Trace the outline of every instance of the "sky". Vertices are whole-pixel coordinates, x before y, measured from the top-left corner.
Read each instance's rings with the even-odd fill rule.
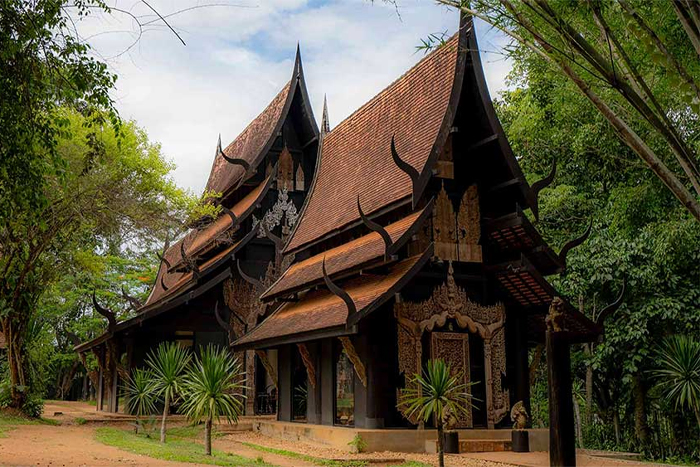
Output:
[[[219,133],[224,147],[260,113],[291,77],[297,43],[300,47],[307,86],[316,119],[320,123],[324,95],[327,96],[331,128],[396,79],[425,55],[416,48],[429,34],[453,34],[458,26],[458,13],[428,0],[399,0],[396,8],[381,1],[357,0],[148,0],[111,0],[112,14],[95,13],[77,22],[78,33],[118,77],[113,96],[117,110],[124,119],[132,119],[148,132],[150,141],[161,143],[163,154],[178,166],[172,174],[177,184],[197,194],[202,192],[210,172]],[[505,88],[505,78],[511,66],[500,52],[507,39],[480,22],[476,27],[487,81],[492,97]],[[149,5],[167,20],[185,44],[157,17]]]

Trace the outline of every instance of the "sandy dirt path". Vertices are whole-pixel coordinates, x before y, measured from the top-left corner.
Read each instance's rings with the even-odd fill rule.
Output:
[[[5,432],[6,437],[0,438],[0,466],[48,466],[55,467],[72,466],[107,467],[120,466],[191,467],[195,464],[165,461],[126,452],[114,447],[104,445],[94,440],[95,428],[88,425],[78,426],[23,425],[19,425]]]

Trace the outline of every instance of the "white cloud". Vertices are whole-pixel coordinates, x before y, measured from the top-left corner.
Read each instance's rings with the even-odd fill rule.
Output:
[[[208,1],[154,0],[149,3],[163,15],[194,6],[200,7],[169,17],[168,21],[188,44],[184,47],[170,30],[159,22],[146,26],[144,34],[132,49],[123,53],[134,40],[137,23],[126,14],[116,11],[111,15],[101,15],[79,22],[79,30],[101,57],[107,58],[111,68],[119,77],[114,96],[122,117],[134,119],[147,130],[151,139],[162,143],[163,152],[177,163],[174,179],[183,186],[201,193],[209,173],[219,132],[225,146],[264,108],[290,77],[296,44],[300,42],[307,83],[316,116],[320,118],[324,92],[328,95],[331,123],[336,124],[399,76],[424,55],[415,49],[421,38],[431,33],[455,32],[458,20],[456,13],[424,0],[404,0],[400,6],[400,19],[393,7],[382,2],[352,1],[307,2],[303,0],[250,0]],[[481,54],[492,96],[503,87],[510,64],[497,54]],[[112,4],[139,17],[140,22],[155,20],[154,14],[141,2],[115,0]],[[505,39],[477,26],[481,48],[485,50],[500,49]],[[204,6],[222,3],[247,6]]]

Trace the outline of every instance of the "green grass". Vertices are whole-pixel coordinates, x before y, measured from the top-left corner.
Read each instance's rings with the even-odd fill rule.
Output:
[[[0,437],[6,437],[7,432],[19,425],[35,425],[39,424],[50,425],[60,425],[59,421],[41,418],[37,419],[33,419],[10,414],[0,411]]]
[[[136,435],[132,432],[121,429],[104,427],[96,429],[96,439],[100,442],[126,451],[159,459],[171,461],[184,462],[231,467],[245,467],[252,466],[259,467],[272,466],[260,460],[249,459],[238,455],[212,450],[212,456],[205,456],[203,444],[190,441],[186,438],[173,435],[172,430],[177,430],[177,428],[168,431],[171,436],[170,441],[163,445],[155,438],[147,438],[142,435]],[[192,432],[184,432],[190,434]]]

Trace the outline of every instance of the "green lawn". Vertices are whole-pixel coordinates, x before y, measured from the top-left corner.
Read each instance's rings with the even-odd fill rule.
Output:
[[[18,425],[40,424],[55,425],[61,424],[57,421],[40,418],[42,419],[32,419],[8,414],[0,410],[0,437],[6,437],[6,433]]]
[[[96,439],[100,442],[133,453],[164,460],[222,466],[239,467],[253,466],[258,467],[273,467],[260,459],[251,459],[233,454],[212,450],[212,456],[205,456],[203,444],[189,440],[193,430],[173,429],[168,430],[170,437],[166,444],[161,445],[157,437],[148,438],[144,435],[135,435],[131,430],[103,427],[96,430]],[[187,436],[178,436],[178,434]]]

